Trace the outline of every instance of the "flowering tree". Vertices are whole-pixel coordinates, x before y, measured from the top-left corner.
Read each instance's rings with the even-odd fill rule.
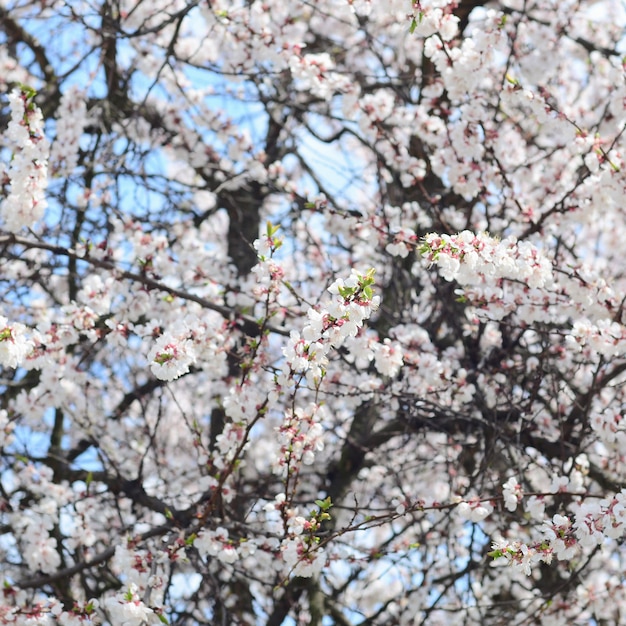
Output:
[[[386,0],[93,0],[1,0],[0,13],[1,164],[0,239],[0,526],[1,624],[217,625],[620,624],[626,620],[626,430],[625,161],[626,84],[622,59],[625,9],[618,0]]]

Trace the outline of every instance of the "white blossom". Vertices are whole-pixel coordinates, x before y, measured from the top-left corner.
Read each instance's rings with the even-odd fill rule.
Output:
[[[30,227],[42,217],[47,206],[45,191],[47,184],[47,176],[49,145],[43,130],[43,118],[40,110],[32,101],[31,96],[24,91],[15,88],[8,96],[11,107],[11,119],[6,134],[9,145],[13,151],[13,157],[7,172],[10,184],[10,193],[0,204],[0,217],[3,223],[3,229],[16,233],[25,227]]]
[[[151,369],[154,375],[161,380],[172,381],[189,372],[191,367],[196,361],[195,351],[191,341],[183,337],[169,333],[164,333],[157,340],[148,354],[148,358],[151,363]]]

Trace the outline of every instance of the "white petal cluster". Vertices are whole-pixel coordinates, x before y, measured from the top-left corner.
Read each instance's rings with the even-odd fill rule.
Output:
[[[214,557],[223,563],[230,564],[236,562],[239,558],[237,547],[234,542],[229,539],[229,531],[223,527],[219,527],[214,530],[204,530],[200,532],[194,542],[194,546],[198,551],[202,558]]]
[[[382,375],[392,377],[398,373],[403,364],[403,355],[401,347],[397,344],[393,343],[388,337],[382,343],[374,344],[374,363],[377,371]]]
[[[43,217],[47,202],[44,194],[47,184],[49,145],[43,131],[43,118],[41,112],[26,93],[16,89],[9,94],[11,110],[11,119],[6,134],[7,143],[13,150],[13,157],[6,173],[10,182],[10,194],[0,203],[0,218],[4,229],[14,233],[31,226]]]
[[[298,79],[298,88],[301,90],[310,90],[313,94],[323,98],[328,98],[335,92],[341,90],[348,81],[338,73],[334,71],[335,65],[332,59],[328,53],[325,52],[317,54],[293,55],[290,59],[290,68],[294,77]]]
[[[322,421],[325,415],[325,407],[311,403],[304,409],[299,407],[294,410],[287,411],[282,424],[276,428],[280,450],[274,462],[274,469],[276,473],[281,473],[290,463],[297,462],[306,465],[313,465],[316,454],[324,449]]]
[[[488,502],[482,501],[476,497],[459,503],[457,507],[458,514],[463,518],[476,523],[481,521],[488,517],[493,511],[493,506]]]
[[[104,605],[111,618],[111,623],[121,626],[142,626],[146,624],[160,623],[152,608],[147,606],[139,596],[138,589],[135,584],[131,584],[125,592],[120,592],[113,597],[109,597],[105,600]]]
[[[551,263],[536,247],[525,241],[519,242],[513,237],[502,240],[494,239],[486,233],[475,234],[469,231],[464,231],[455,236],[430,234],[426,237],[422,252],[429,261],[437,264],[443,277],[447,280],[455,280],[463,285],[479,285],[503,279],[520,281],[531,288],[542,288],[551,286],[554,282]]]
[[[589,499],[573,504],[571,515],[555,514],[551,519],[543,521],[531,542],[496,540],[492,546],[494,552],[492,556],[497,560],[502,558],[512,565],[521,569],[526,575],[530,575],[533,566],[541,562],[551,563],[554,557],[561,561],[569,561],[586,548],[595,548],[604,544],[608,538],[620,539],[626,531],[626,490],[622,490],[611,498],[597,499]],[[508,509],[512,511],[512,497],[519,501],[522,497],[512,495],[516,490],[510,488],[514,479],[510,479],[505,485],[505,501]],[[543,517],[543,503],[533,516],[536,520]],[[532,496],[534,509],[539,500]]]
[[[294,372],[303,375],[312,387],[318,386],[325,373],[330,349],[339,347],[349,338],[354,338],[364,323],[378,307],[380,300],[379,296],[368,296],[360,290],[359,284],[364,277],[354,269],[347,280],[337,279],[327,290],[333,296],[320,310],[310,309],[308,313],[309,323],[303,328],[302,333],[292,330],[288,344],[282,349],[286,359],[279,382],[287,387]],[[348,293],[344,290],[350,290],[350,295],[341,295]]]
[[[148,356],[151,366],[152,373],[161,380],[168,381],[172,381],[189,372],[191,366],[196,360],[196,356],[192,340],[187,339],[184,335],[175,335],[170,332],[166,332],[159,337],[152,348]]]
[[[503,484],[503,495],[505,507],[510,511],[515,511],[519,503],[522,499],[523,493],[519,484],[515,477],[512,477]]]
[[[29,568],[34,571],[41,571],[47,573],[52,573],[61,565],[61,558],[57,546],[57,540],[50,536],[49,529],[37,521],[33,520],[26,520],[23,529],[22,538],[25,543],[26,547],[24,551]]]
[[[88,122],[85,94],[76,85],[63,94],[57,114],[56,127],[56,135],[50,150],[50,168],[57,175],[65,175],[73,173],[77,165],[79,149],[79,141]]]
[[[29,339],[26,333],[26,328],[23,324],[17,323],[10,324],[6,318],[0,316],[0,365],[11,368],[15,368],[21,365],[26,358],[32,351],[34,347],[33,341]]]

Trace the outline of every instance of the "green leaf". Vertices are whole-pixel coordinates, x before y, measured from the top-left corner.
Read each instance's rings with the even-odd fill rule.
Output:
[[[21,83],[20,82],[19,87],[23,95],[29,100],[35,97],[37,93],[37,91],[33,88],[27,85]]]
[[[329,496],[323,500],[316,500],[315,503],[322,511],[328,511],[333,505],[330,496]]]
[[[281,226],[277,225],[273,225],[269,220],[266,223],[266,234],[269,239],[273,238],[273,236],[277,233]]]
[[[167,353],[159,353],[153,358],[154,362],[160,365],[163,365],[168,362],[174,359],[174,355]]]
[[[12,329],[9,327],[7,327],[0,331],[0,341],[4,341],[9,340],[12,338]]]
[[[424,16],[424,12],[422,11],[418,11],[417,16],[413,16],[409,29],[410,34],[414,33],[419,23],[420,24],[421,24]]]
[[[95,612],[95,607],[93,601],[90,601],[86,606],[85,604],[84,610],[83,610],[86,615],[90,615]]]

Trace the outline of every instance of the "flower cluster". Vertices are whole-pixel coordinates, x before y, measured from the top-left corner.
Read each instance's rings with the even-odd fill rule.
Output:
[[[13,90],[9,95],[11,110],[11,119],[6,134],[7,142],[14,150],[10,165],[6,173],[11,187],[9,195],[0,203],[0,216],[5,230],[17,232],[26,227],[30,227],[42,217],[47,206],[47,202],[44,193],[47,186],[47,176],[49,145],[43,130],[43,118],[40,110],[33,102],[35,91],[25,88]]]
[[[349,337],[355,338],[364,321],[379,307],[380,297],[373,294],[374,274],[372,269],[364,275],[353,269],[351,275],[347,280],[337,279],[327,290],[334,296],[321,310],[309,309],[308,314],[308,321],[301,333],[292,330],[287,346],[283,350],[286,361],[282,368],[282,373],[278,379],[279,385],[288,385],[294,373],[306,378],[310,385],[315,388],[319,386],[325,374],[329,350],[340,347]]]
[[[379,373],[385,376],[394,377],[399,371],[403,364],[403,355],[402,350],[399,346],[394,344],[388,337],[381,343],[374,344],[374,363],[376,368]]]
[[[139,595],[136,584],[130,584],[126,591],[120,591],[114,596],[109,597],[105,600],[104,607],[111,617],[111,622],[122,626],[138,626],[141,624],[158,624],[160,621],[154,610],[146,605]]]
[[[483,501],[479,498],[471,498],[458,502],[457,511],[460,516],[472,522],[480,522],[490,515],[493,511],[493,506],[488,502]],[[458,497],[456,500],[460,500]]]
[[[87,108],[84,94],[76,85],[62,95],[56,123],[56,135],[50,150],[50,169],[57,175],[66,175],[74,173],[77,165],[81,138],[84,128],[88,124]]]
[[[27,329],[23,324],[17,323],[10,324],[6,318],[0,316],[0,364],[6,367],[15,368],[19,366],[30,355],[34,348],[34,342],[27,336]]]
[[[530,542],[514,541],[499,539],[493,542],[491,556],[494,560],[503,559],[509,563],[520,568],[526,575],[530,575],[533,566],[541,562],[551,563],[553,558],[564,561],[569,561],[584,548],[593,548],[604,543],[608,538],[617,539],[623,536],[626,529],[626,490],[622,490],[612,498],[608,498],[579,502],[572,506],[573,515],[555,514],[551,520],[543,522],[534,541]],[[510,495],[520,490],[509,480],[505,486],[505,501],[509,510],[514,510],[512,499],[521,500],[521,495]]]
[[[172,381],[189,372],[192,364],[196,362],[196,357],[193,342],[184,334],[179,334],[175,335],[169,332],[164,332],[157,340],[153,346],[148,356],[151,369],[154,375],[161,380],[168,381]]]
[[[523,497],[523,492],[521,486],[515,477],[510,477],[503,486],[503,495],[505,508],[510,511],[515,511],[519,503]]]
[[[305,410],[299,407],[292,412],[288,411],[281,425],[276,428],[280,450],[274,464],[276,472],[281,473],[286,466],[293,466],[298,467],[300,463],[307,465],[313,465],[316,453],[324,449],[322,421],[325,407],[311,403]]]
[[[620,357],[626,354],[626,327],[610,319],[602,319],[594,323],[587,319],[578,319],[574,323],[570,333],[566,336],[567,346],[576,351],[582,351],[583,347],[588,347],[609,360],[616,357]]]
[[[229,531],[223,527],[219,527],[214,530],[202,530],[194,540],[194,546],[203,558],[214,557],[223,563],[231,564],[235,562],[240,558],[237,546],[229,537]]]
[[[59,567],[61,560],[57,547],[57,540],[49,534],[52,528],[47,528],[33,520],[25,520],[23,531],[23,537],[27,544],[26,550],[28,566],[34,570],[38,570],[48,573],[52,573]]]
[[[309,543],[305,541],[301,534],[283,542],[281,549],[281,555],[286,565],[291,568],[292,575],[306,578],[311,577],[319,573],[325,565],[328,557],[322,548],[311,549]]]
[[[524,241],[519,241],[511,237],[501,241],[484,233],[475,234],[469,231],[464,231],[456,235],[443,235],[431,234],[426,236],[420,248],[420,252],[429,263],[436,263],[442,276],[449,281],[454,280],[465,286],[494,284],[501,279],[518,281],[532,288],[545,288],[553,285],[552,265],[534,245]]]
[[[304,90],[309,90],[313,93],[323,98],[327,98],[335,92],[341,90],[347,83],[346,79],[339,73],[334,71],[335,65],[329,54],[325,52],[324,53],[314,54],[294,55],[290,57],[290,69],[294,76],[299,82],[299,89]]]

